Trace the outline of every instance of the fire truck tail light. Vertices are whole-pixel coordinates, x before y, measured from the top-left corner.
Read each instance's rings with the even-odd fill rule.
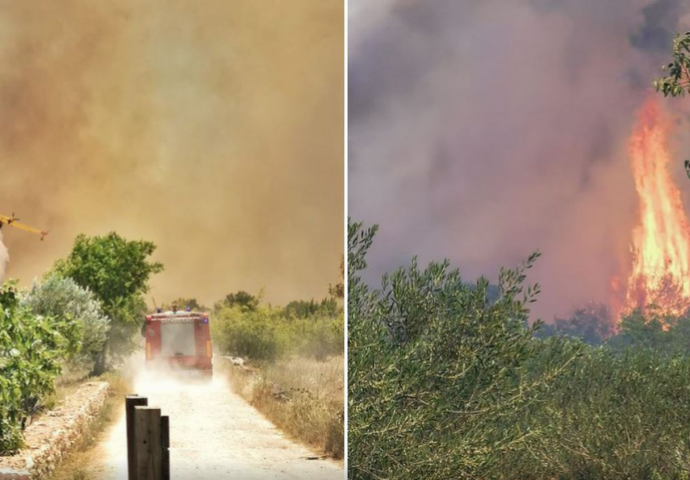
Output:
[[[208,341],[206,343],[206,355],[207,357],[211,357],[211,343],[212,342]]]

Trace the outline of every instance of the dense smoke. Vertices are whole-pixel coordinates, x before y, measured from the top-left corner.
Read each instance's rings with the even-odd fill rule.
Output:
[[[542,283],[542,294],[534,310],[542,319],[564,314],[589,301],[611,301],[611,280],[629,268],[629,247],[636,218],[637,200],[628,157],[628,142],[636,110],[650,94],[651,79],[661,74],[660,66],[669,60],[674,31],[688,27],[682,2],[675,0],[521,0],[513,2],[479,0],[460,2],[452,0],[352,0],[350,12],[350,160],[349,193],[350,215],[382,227],[371,254],[369,279],[406,262],[416,253],[423,260],[450,258],[468,280],[483,274],[495,281],[500,266],[515,266],[537,248],[544,253],[529,280]],[[675,138],[675,178],[682,183],[682,146],[688,139]],[[684,100],[661,101],[669,109],[679,109]],[[680,127],[688,127],[685,119],[676,113]]]
[[[341,1],[299,0],[293,2],[199,1],[87,1],[0,0],[0,155],[4,173],[0,179],[0,214],[16,213],[26,223],[51,232],[44,242],[24,232],[5,230],[7,244],[14,258],[7,274],[27,284],[69,251],[76,234],[104,234],[112,230],[132,239],[149,239],[159,246],[156,256],[167,269],[154,280],[152,296],[160,303],[180,296],[196,297],[206,305],[237,289],[257,293],[264,286],[267,301],[282,303],[292,299],[326,295],[328,284],[338,281],[343,231],[343,7]]]

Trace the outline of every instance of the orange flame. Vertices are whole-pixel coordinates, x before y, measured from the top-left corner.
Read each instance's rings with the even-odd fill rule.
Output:
[[[650,100],[639,110],[638,119],[630,143],[631,165],[640,204],[638,226],[633,230],[632,249],[632,270],[629,276],[624,310],[655,305],[667,314],[680,315],[690,307],[690,225],[684,211],[679,190],[669,174],[668,167],[671,157],[667,142],[667,126],[663,120],[659,107],[654,100]]]

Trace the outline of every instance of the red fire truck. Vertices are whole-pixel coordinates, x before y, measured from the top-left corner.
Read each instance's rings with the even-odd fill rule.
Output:
[[[146,366],[154,370],[170,370],[177,373],[197,374],[203,377],[210,379],[212,375],[212,352],[209,319],[208,313],[201,313],[189,311],[172,311],[160,312],[147,315],[143,333],[146,341]]]

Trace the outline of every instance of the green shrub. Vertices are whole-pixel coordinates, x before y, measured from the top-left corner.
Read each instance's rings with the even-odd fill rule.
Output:
[[[39,283],[34,283],[31,289],[21,296],[21,304],[28,307],[35,315],[40,315],[58,320],[68,321],[73,320],[80,325],[80,334],[75,345],[70,349],[75,360],[84,361],[90,360],[97,354],[102,351],[110,327],[109,320],[103,313],[98,301],[90,291],[77,285],[75,281],[69,278],[63,278],[52,274]]]
[[[535,290],[520,287],[533,258],[524,267],[502,273],[498,300],[487,302],[487,283],[481,279],[474,288],[465,285],[446,262],[420,270],[415,261],[407,268],[384,277],[381,290],[371,291],[359,276],[376,231],[351,222],[349,230],[349,356],[349,479],[425,479],[574,480],[600,479],[686,480],[690,478],[690,334],[690,320],[663,316],[657,311],[635,312],[623,320],[619,333],[598,348],[564,335],[541,339],[533,336],[540,329],[523,326],[527,307]],[[594,321],[572,322],[573,326],[590,326]]]
[[[149,290],[149,281],[151,276],[162,271],[163,267],[162,263],[149,261],[157,246],[153,242],[138,240],[128,240],[111,231],[108,235],[89,237],[82,234],[76,237],[72,250],[68,256],[55,262],[52,272],[57,275],[73,279],[79,286],[89,289],[99,301],[104,312],[110,320],[110,326],[104,346],[96,357],[93,374],[100,375],[115,362],[121,360],[129,355],[137,348],[142,320],[147,311],[144,296]]]
[[[615,480],[636,479],[686,479],[690,470],[690,444],[688,440],[690,412],[687,407],[690,396],[690,387],[687,381],[690,375],[690,359],[687,355],[671,357],[656,349],[641,348],[618,351],[606,346],[597,348],[584,346],[580,355],[549,382],[548,389],[540,390],[532,408],[513,419],[514,428],[524,433],[533,432],[525,443],[501,459],[502,464],[509,467],[512,476],[503,478],[558,478],[564,480],[577,480],[587,478],[603,478]],[[562,363],[564,349],[575,342],[564,339],[550,339],[542,344],[538,354],[526,366],[534,376],[542,375],[543,365],[551,361]]]
[[[287,304],[284,310],[284,316],[288,318],[310,318],[322,316],[331,317],[337,316],[339,311],[337,300],[333,298],[326,298],[318,302],[312,299],[308,301],[300,300],[293,301]]]
[[[265,306],[258,306],[252,309],[237,305],[232,307],[222,306],[215,310],[212,320],[212,334],[216,345],[222,353],[259,360],[273,361],[286,355],[296,355],[324,360],[330,356],[342,354],[344,349],[344,322],[342,310],[336,316],[311,315],[307,318],[294,318],[294,311],[287,314],[285,309]]]
[[[21,429],[26,416],[34,413],[40,405],[40,400],[53,391],[55,378],[59,375],[62,361],[68,356],[68,352],[76,345],[81,334],[78,322],[71,318],[58,319],[33,314],[29,308],[20,304],[16,287],[13,283],[8,283],[0,289],[0,454],[9,454],[21,446]]]
[[[294,320],[290,322],[283,322],[282,329],[286,331],[284,335],[290,339],[287,350],[294,354],[306,357],[312,357],[319,361],[323,361],[329,357],[344,354],[344,318],[342,312],[332,317],[316,317]]]
[[[258,307],[252,310],[238,306],[232,307],[222,307],[216,311],[213,320],[212,332],[216,343],[223,353],[260,360],[274,360],[282,354],[285,348],[285,341],[279,334],[278,330],[272,325],[271,312],[267,307]]]
[[[521,368],[537,346],[532,330],[524,327],[528,305],[538,291],[538,286],[523,288],[524,273],[538,256],[534,254],[522,268],[500,272],[501,297],[491,303],[488,298],[488,282],[480,279],[474,287],[463,282],[457,270],[451,271],[447,262],[431,264],[421,271],[414,260],[409,268],[384,276],[381,291],[370,292],[357,276],[357,271],[367,265],[363,259],[376,231],[362,231],[359,223],[350,228],[350,276],[349,321],[349,478],[423,478],[434,479],[483,477],[481,473],[490,471],[498,454],[524,441],[520,432],[513,429],[507,419],[530,406],[530,392],[541,387],[542,379],[533,384]]]
[[[215,304],[213,309],[219,310],[226,306],[226,308],[239,307],[251,311],[255,311],[259,306],[261,300],[262,294],[255,296],[244,291],[238,291],[238,292],[227,294],[225,298]]]

